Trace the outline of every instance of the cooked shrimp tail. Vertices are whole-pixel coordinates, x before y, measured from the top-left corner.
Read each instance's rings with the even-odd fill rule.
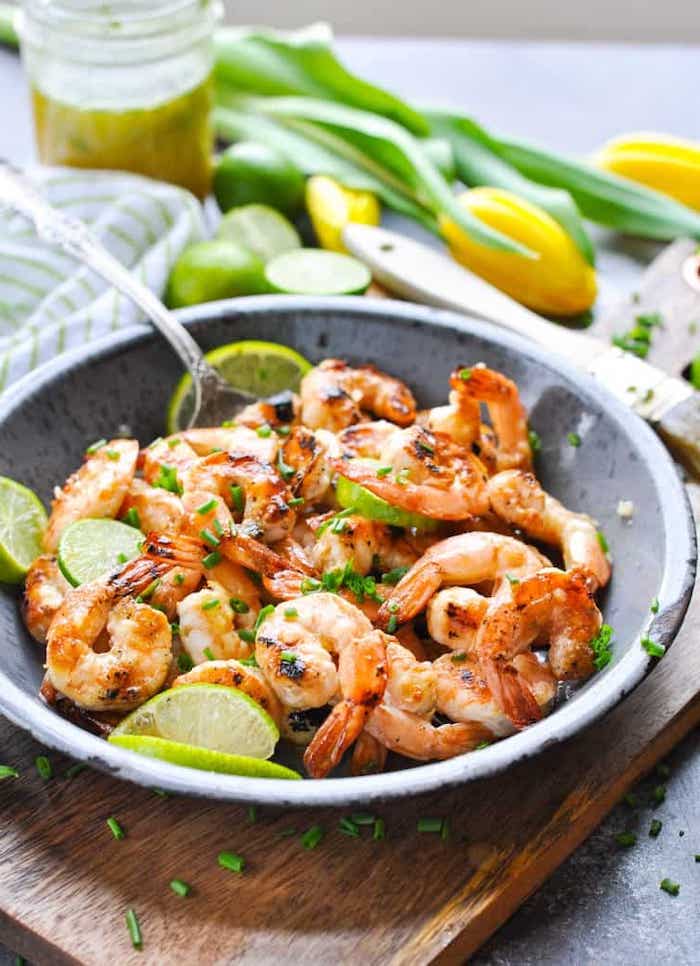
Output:
[[[383,772],[388,754],[388,749],[368,732],[364,730],[359,736],[354,745],[350,767],[352,776],[358,776]]]
[[[499,659],[488,659],[481,662],[481,669],[494,698],[516,728],[520,730],[534,723],[542,718],[542,711],[527,682],[514,666]]]

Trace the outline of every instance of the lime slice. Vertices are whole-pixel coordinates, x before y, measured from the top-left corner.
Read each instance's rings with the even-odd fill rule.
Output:
[[[114,731],[113,735],[147,735],[234,755],[243,755],[258,759],[269,758],[273,753],[280,734],[273,720],[263,708],[240,690],[226,686],[206,684],[193,684],[170,689],[155,696],[123,720]]]
[[[351,256],[330,251],[311,249],[299,249],[278,256],[267,264],[265,270],[265,277],[272,290],[279,293],[318,295],[343,295],[362,294],[371,283],[371,274],[364,264]]]
[[[434,519],[396,507],[376,495],[366,488],[349,480],[343,476],[339,476],[336,485],[336,499],[340,506],[345,509],[352,508],[361,516],[395,526],[417,529],[423,531],[431,531],[439,528],[440,522]]]
[[[301,240],[295,228],[281,213],[266,205],[258,204],[252,204],[232,209],[222,219],[217,234],[218,238],[230,241],[251,252],[265,262],[278,255],[301,247]]]
[[[147,756],[183,766],[201,770],[250,777],[298,780],[303,778],[298,772],[272,762],[240,755],[228,754],[152,736],[113,734],[107,740],[118,746]]]
[[[42,535],[48,521],[47,514],[37,496],[28,488],[6,477],[0,477],[0,581],[7,583],[19,583],[36,557],[42,553]]]
[[[68,581],[74,586],[89,582],[105,574],[138,555],[144,538],[143,533],[133,527],[111,519],[83,519],[70,524],[63,532],[60,539],[58,551],[58,562],[61,570]]]
[[[311,364],[302,356],[286,346],[269,342],[247,340],[218,347],[205,355],[206,361],[216,369],[230,385],[255,397],[267,397],[285,390],[298,390],[302,377],[311,369]],[[191,377],[186,373],[179,382],[170,400],[166,418],[167,434],[177,433],[186,424],[191,411]]]

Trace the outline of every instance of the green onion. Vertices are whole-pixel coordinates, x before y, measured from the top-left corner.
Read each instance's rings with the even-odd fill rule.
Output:
[[[152,486],[156,488],[161,488],[177,495],[181,495],[182,489],[178,481],[176,468],[165,464],[160,464],[159,473],[157,479],[153,482]]]
[[[118,461],[120,458],[120,454],[117,450],[109,449],[105,451],[105,455],[112,461]]]
[[[353,813],[350,817],[353,822],[358,826],[371,825],[375,824],[375,816],[367,813]]]
[[[185,577],[183,573],[177,571],[173,578],[173,583],[179,586],[184,583]]]
[[[140,596],[141,601],[146,601],[152,596],[159,586],[161,582],[161,578],[156,578],[147,586]]]
[[[667,793],[667,789],[665,785],[658,785],[653,789],[652,794],[652,804],[656,805],[660,805],[665,801]]]
[[[358,838],[360,835],[359,827],[351,819],[344,817],[339,820],[339,831],[347,836]]]
[[[150,790],[159,797],[164,798],[170,798],[170,793],[165,791],[166,790],[156,787],[154,787]]]
[[[182,443],[180,438],[175,437],[171,439],[167,440],[167,445],[169,449],[173,449]]]
[[[204,655],[208,661],[214,661],[215,657],[210,647],[206,647],[203,651]]]
[[[397,472],[395,476],[395,480],[398,485],[405,486],[409,479],[410,474],[410,470],[408,468],[404,468]]]
[[[258,818],[257,811],[257,806],[253,805],[248,807],[247,812],[248,821],[252,824],[256,823]]]
[[[178,654],[177,661],[178,668],[181,673],[187,673],[194,667],[194,663],[188,652],[182,651]]]
[[[542,445],[541,438],[535,430],[529,429],[528,432],[528,439],[530,447],[533,452],[540,452]]]
[[[657,614],[660,606],[658,597],[655,597],[652,601],[650,606],[650,610],[652,614]]]
[[[612,643],[613,631],[610,625],[603,624],[597,636],[591,641],[590,645],[594,655],[594,664],[597,670],[601,670],[610,663],[612,659],[611,644]]]
[[[623,832],[615,835],[615,840],[618,845],[625,848],[628,848],[636,844],[637,840],[636,834],[632,832]]]
[[[140,517],[136,508],[132,506],[124,515],[122,518],[122,522],[136,529],[141,529]]]
[[[301,593],[304,595],[318,591],[321,586],[321,582],[313,578],[303,578],[300,585]]]
[[[521,582],[520,581],[519,579],[507,573],[505,576],[508,581],[511,585],[517,585]]]
[[[259,613],[256,620],[254,627],[254,631],[257,632],[263,622],[274,612],[275,608],[273,605],[269,604],[262,608]]]
[[[297,834],[297,829],[293,827],[289,827],[284,829],[277,833],[279,837],[283,837],[284,838],[293,836]]]
[[[254,654],[246,658],[239,659],[239,663],[245,666],[259,667],[259,665]],[[243,636],[239,630],[239,636]]]
[[[664,655],[666,650],[665,646],[654,641],[647,636],[643,636],[640,641],[641,645],[649,655],[656,658],[660,658]]]
[[[132,944],[135,949],[141,949],[143,944],[142,936],[138,919],[134,910],[131,908],[127,910],[125,918]]]
[[[467,660],[467,656],[466,652],[456,652],[451,655],[451,661],[454,663],[462,663]]]
[[[288,607],[290,608],[285,608],[284,612],[284,617],[287,619],[294,619],[298,617],[298,610],[293,607]]]
[[[254,643],[256,635],[254,630],[247,628],[241,628],[237,630],[237,632],[240,639],[247,643]]]
[[[272,432],[272,428],[267,424],[262,424],[256,431],[258,436],[262,438],[269,438]]]
[[[37,757],[35,760],[35,766],[40,777],[45,781],[52,778],[53,772],[51,764],[48,758],[42,755]]]
[[[294,652],[289,650],[281,651],[280,657],[280,661],[286,663],[296,663],[298,655]]]
[[[116,840],[120,840],[125,837],[125,833],[123,829],[119,823],[114,817],[111,817],[106,820],[106,823],[111,831],[113,836]]]
[[[420,818],[417,823],[417,830],[422,833],[441,833],[443,825],[443,818]]]
[[[128,557],[125,553],[121,552],[117,555],[117,562],[121,564],[123,564],[127,562],[129,558]]]
[[[354,506],[343,510],[332,516],[325,521],[317,528],[316,533],[317,537],[321,536],[326,529],[336,522],[356,513]]]
[[[204,515],[208,513],[218,505],[218,500],[215,498],[211,498],[211,499],[201,504],[196,510],[196,514]]]
[[[575,432],[569,432],[566,437],[568,442],[571,446],[576,448],[580,447],[581,443],[581,438],[579,434]]]
[[[205,569],[210,569],[217,565],[221,562],[222,558],[221,554],[218,550],[214,550],[203,558],[202,563]]]
[[[4,765],[0,765],[0,781],[9,778],[19,778],[19,772],[14,768],[10,766]]]
[[[288,501],[288,506],[292,508],[303,505],[305,501],[303,497],[296,497]]]
[[[280,436],[286,437],[290,435],[291,431],[291,427],[287,425],[281,425],[274,428],[274,431]]]
[[[83,763],[75,763],[66,770],[65,775],[65,779],[71,779],[75,777],[88,767]]]
[[[384,584],[394,585],[398,584],[403,577],[407,573],[410,568],[406,566],[401,566],[388,571],[381,576],[381,582]]]
[[[394,634],[398,628],[399,624],[398,618],[392,614],[389,619],[387,623],[387,633]]]
[[[388,476],[392,472],[393,466],[385,466],[379,467],[376,471],[376,477],[381,478]]]
[[[174,879],[170,881],[169,885],[172,891],[178,896],[183,898],[188,896],[191,890],[191,886],[179,879]]]
[[[476,745],[474,750],[479,750],[490,746],[491,742],[489,741],[483,741]]]
[[[383,840],[385,837],[385,820],[382,818],[377,818],[374,823],[372,839],[376,841]]]
[[[217,608],[220,604],[220,599],[216,598],[207,601],[202,604],[201,609],[204,611],[208,611]]]
[[[85,451],[87,455],[92,455],[95,453],[107,444],[107,441],[104,437],[91,444],[87,447]]]
[[[660,763],[655,767],[655,772],[660,778],[667,779],[671,776],[671,770],[667,763]]]
[[[201,539],[212,547],[216,548],[220,543],[220,539],[213,533],[209,529],[205,528],[199,531],[199,535]]]
[[[305,849],[314,849],[321,841],[324,836],[324,831],[322,827],[318,825],[313,825],[301,837],[301,843]]]
[[[660,884],[660,889],[672,896],[678,896],[680,889],[680,885],[674,882],[668,878],[664,878]]]
[[[663,826],[663,823],[657,819],[653,819],[650,826],[649,831],[649,836],[654,838],[658,837]]]
[[[277,464],[280,474],[285,481],[290,481],[296,474],[295,468],[284,461],[282,450],[280,450],[278,454]]]
[[[466,382],[470,380],[472,376],[472,368],[462,368],[459,372],[459,377],[462,381]]]
[[[636,808],[639,803],[637,796],[632,793],[629,793],[624,796],[623,800],[626,805],[631,808]]]
[[[232,872],[241,873],[245,867],[245,859],[241,856],[237,854],[225,851],[218,854],[218,863],[220,867]]]
[[[249,612],[250,608],[248,604],[244,601],[238,598],[232,597],[229,601],[231,607],[234,612],[238,614],[244,614]]]
[[[232,484],[230,487],[231,500],[235,511],[241,513],[244,508],[244,497],[243,488],[239,485]]]
[[[443,841],[447,841],[450,837],[451,832],[450,829],[450,823],[448,818],[445,818],[442,823],[440,832],[440,836]]]

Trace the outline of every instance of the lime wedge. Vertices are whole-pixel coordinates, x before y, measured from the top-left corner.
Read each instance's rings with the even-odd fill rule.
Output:
[[[248,340],[217,347],[205,355],[206,361],[216,369],[231,386],[259,398],[267,397],[285,390],[298,390],[302,377],[311,369],[311,364],[303,357],[292,349],[276,343]],[[186,373],[179,382],[169,402],[166,419],[167,434],[176,433],[186,424],[191,410],[191,377]]]
[[[273,762],[245,756],[229,754],[151,736],[114,734],[107,739],[113,744],[143,755],[183,766],[201,770],[250,777],[298,780],[303,777],[297,772]]]
[[[278,256],[270,261],[265,267],[265,277],[272,290],[279,293],[318,295],[343,295],[362,294],[371,283],[371,274],[364,264],[351,256],[330,251],[311,249],[298,249]]]
[[[58,551],[58,562],[61,570],[68,581],[74,586],[89,582],[109,572],[139,554],[139,549],[144,537],[140,531],[123,523],[110,519],[83,519],[70,524],[63,532],[60,539]]]
[[[36,557],[42,553],[42,535],[48,521],[47,514],[37,496],[28,488],[6,477],[0,477],[0,581],[7,583],[19,583]]]
[[[376,495],[366,488],[349,480],[343,476],[339,476],[336,485],[336,499],[340,506],[345,509],[353,508],[358,515],[394,526],[409,528],[424,531],[433,531],[439,527],[440,522],[434,519],[396,507]]]
[[[301,240],[294,226],[281,213],[266,205],[258,204],[249,204],[231,210],[222,218],[216,237],[233,242],[253,253],[265,262],[278,255],[301,247]]]
[[[258,759],[266,759],[272,755],[279,737],[279,732],[273,720],[262,707],[241,691],[227,686],[206,684],[191,684],[177,687],[158,694],[128,716],[115,729],[112,735],[146,735],[233,755],[243,755]]]

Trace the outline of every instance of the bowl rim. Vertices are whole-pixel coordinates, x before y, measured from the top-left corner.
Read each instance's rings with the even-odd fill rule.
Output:
[[[630,648],[621,660],[601,673],[585,691],[539,723],[475,753],[377,775],[300,782],[226,775],[194,770],[148,758],[117,747],[65,720],[36,697],[32,703],[0,667],[0,712],[40,742],[115,777],[181,794],[244,803],[263,803],[283,807],[346,806],[417,795],[487,777],[568,738],[602,716],[641,681],[654,662],[640,645]],[[635,446],[663,497],[660,501],[662,524],[667,535],[662,583],[657,595],[662,606],[650,621],[649,632],[660,644],[670,645],[684,617],[693,588],[696,563],[695,527],[689,501],[672,459],[653,431],[593,378],[575,369],[567,360],[515,334],[473,317],[405,302],[338,297],[272,296],[265,295],[207,303],[176,313],[186,326],[198,326],[211,321],[274,312],[316,311],[379,317],[385,323],[397,325],[415,324],[460,331],[503,346],[564,377],[581,395],[597,398]],[[0,400],[0,425],[39,390],[90,360],[110,358],[158,336],[149,326],[139,325],[120,330],[57,357],[25,376],[7,390]]]

